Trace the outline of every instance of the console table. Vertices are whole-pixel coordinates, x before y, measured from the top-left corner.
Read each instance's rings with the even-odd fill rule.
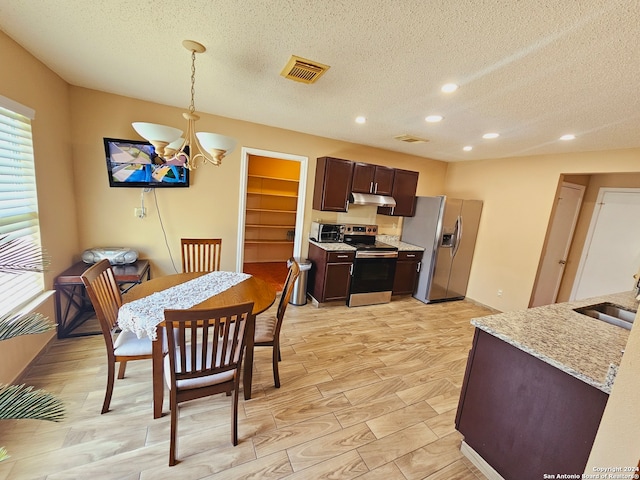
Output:
[[[57,338],[65,338],[101,334],[101,332],[92,332],[74,333],[72,332],[94,314],[93,308],[80,277],[90,265],[81,261],[69,268],[56,277],[54,284],[56,305]],[[132,264],[112,266],[116,281],[120,286],[122,292],[124,293],[134,286],[150,278],[150,266],[148,260],[138,260]]]

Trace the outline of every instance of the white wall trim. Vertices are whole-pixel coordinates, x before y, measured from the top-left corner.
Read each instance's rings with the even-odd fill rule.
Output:
[[[35,110],[29,107],[23,105],[9,98],[0,95],[0,106],[24,116],[31,120],[35,120]]]
[[[247,176],[248,172],[249,155],[268,157],[284,160],[296,161],[300,163],[300,178],[298,186],[298,194],[296,216],[295,237],[293,255],[299,257],[302,250],[302,238],[304,223],[304,215],[306,199],[306,193],[307,177],[309,158],[305,156],[265,150],[247,147],[242,147],[241,156],[240,175],[239,210],[237,244],[236,267],[236,272],[242,272],[244,260],[244,238],[246,215]]]

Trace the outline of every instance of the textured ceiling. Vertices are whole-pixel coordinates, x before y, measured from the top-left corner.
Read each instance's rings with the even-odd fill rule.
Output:
[[[190,54],[182,46],[182,39],[192,39],[205,44],[207,51],[197,57],[195,110],[446,161],[457,161],[562,152],[640,147],[640,2],[636,0],[439,0],[101,0],[3,0],[0,4],[0,28],[70,84],[185,108],[189,104]],[[332,66],[313,86],[284,79],[280,72],[292,54]],[[429,143],[406,144],[392,138],[403,133],[429,139]],[[451,95],[439,92],[442,83],[459,83],[460,89]],[[428,124],[423,119],[430,114],[444,115],[442,123]],[[502,134],[497,140],[482,140],[481,135],[490,131]],[[557,139],[568,132],[577,135],[576,141],[562,142]],[[368,123],[358,126],[353,118],[365,115]],[[461,150],[466,144],[475,147],[470,153]]]

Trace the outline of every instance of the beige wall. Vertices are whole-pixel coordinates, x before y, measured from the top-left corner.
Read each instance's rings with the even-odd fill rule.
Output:
[[[469,162],[449,163],[445,190],[449,196],[465,198],[476,198],[484,201],[482,216],[467,295],[474,300],[502,311],[527,308],[533,287],[558,182],[562,174],[572,175],[601,173],[640,172],[640,148],[616,151],[593,152],[525,157]],[[497,295],[498,290],[504,291],[502,296]]]
[[[45,275],[45,287],[50,289],[56,276],[71,264],[72,257],[78,249],[77,230],[72,161],[72,147],[70,131],[69,85],[0,31],[0,63],[3,67],[3,73],[0,77],[0,94],[35,110],[35,119],[32,124],[42,243],[51,258],[51,266]],[[51,338],[51,334],[25,336],[2,342],[0,346],[0,384],[14,381],[26,366]],[[55,318],[53,299],[49,299],[37,310],[51,318]]]
[[[311,221],[324,212],[311,212],[316,157],[329,156],[420,171],[419,192],[434,194],[443,193],[446,163],[256,124],[203,114],[197,129],[225,134],[237,139],[239,147],[224,159],[221,167],[203,166],[192,172],[192,184],[188,189],[160,189],[143,195],[149,216],[141,220],[133,216],[134,208],[140,205],[141,189],[109,188],[102,142],[103,137],[131,139],[139,138],[131,126],[132,121],[151,121],[183,128],[182,114],[183,110],[73,86],[71,91],[73,147],[79,230],[78,256],[83,249],[99,246],[126,246],[139,250],[140,256],[151,259],[153,276],[174,272],[164,237],[165,233],[176,268],[180,269],[179,238],[184,237],[218,237],[223,239],[222,269],[235,271],[239,210],[239,194],[241,182],[240,158],[242,146],[269,151],[305,156],[309,158],[305,215],[305,236]],[[349,218],[361,219],[363,210],[353,208]],[[377,215],[381,223],[388,222],[398,224],[398,219],[391,220]],[[161,212],[164,234],[157,215]],[[306,241],[301,255],[306,255]],[[365,217],[371,217],[371,211],[367,211]]]

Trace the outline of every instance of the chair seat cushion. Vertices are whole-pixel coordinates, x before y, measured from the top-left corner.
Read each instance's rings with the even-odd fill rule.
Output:
[[[234,380],[235,370],[229,370],[218,374],[202,376],[189,379],[177,380],[176,384],[178,389],[179,390],[195,389],[223,383]],[[170,357],[168,354],[164,359],[164,372],[166,384],[171,388],[171,370]],[[197,366],[200,367],[201,344],[197,346]],[[186,366],[187,370],[191,370],[191,358],[187,356]],[[179,357],[175,361],[180,362]]]
[[[130,331],[123,331],[119,333],[114,342],[114,354],[117,356],[130,356],[151,355],[152,351],[152,342],[149,337],[137,338],[136,334]]]
[[[256,318],[255,331],[254,342],[258,343],[261,342],[270,342],[274,340],[274,336],[276,324],[277,320],[275,316],[270,316],[259,316]]]

